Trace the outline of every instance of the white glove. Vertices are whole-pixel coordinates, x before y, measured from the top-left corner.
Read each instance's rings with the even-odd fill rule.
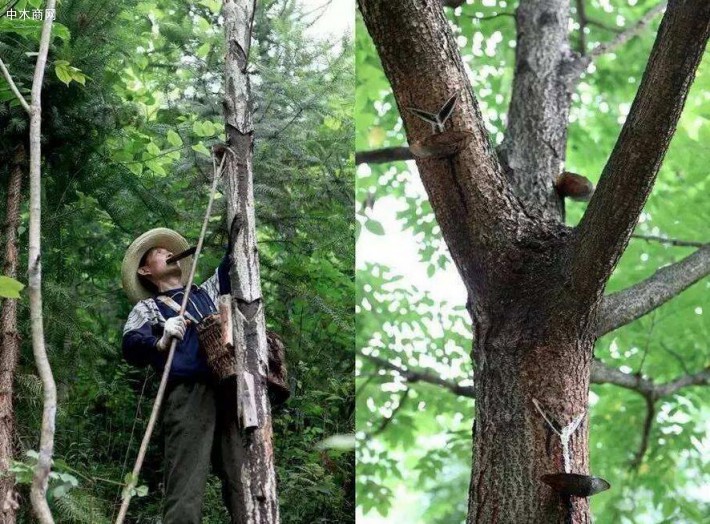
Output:
[[[175,316],[166,320],[164,327],[164,332],[162,336],[158,341],[156,345],[159,351],[167,351],[170,346],[170,342],[172,337],[182,340],[184,336],[186,328],[186,321],[184,316]]]

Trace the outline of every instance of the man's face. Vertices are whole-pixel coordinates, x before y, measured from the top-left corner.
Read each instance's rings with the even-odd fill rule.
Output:
[[[154,282],[157,283],[167,277],[181,276],[181,270],[178,264],[167,264],[166,260],[174,254],[172,252],[162,247],[158,247],[151,250],[146,258],[145,264],[138,269],[138,273],[149,278]]]

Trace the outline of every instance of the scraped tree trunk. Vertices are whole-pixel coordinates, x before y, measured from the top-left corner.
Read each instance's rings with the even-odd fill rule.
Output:
[[[243,430],[246,447],[245,459],[240,466],[242,483],[242,504],[245,514],[240,516],[240,522],[251,524],[274,524],[280,522],[272,441],[272,428],[270,406],[267,391],[268,353],[256,238],[254,206],[252,157],[253,141],[253,127],[250,103],[250,88],[247,70],[252,27],[256,4],[255,0],[224,1],[222,12],[226,34],[226,53],[224,95],[223,101],[227,142],[234,154],[228,154],[225,171],[229,223],[236,225],[231,230],[233,245],[232,256],[234,264],[231,273],[234,339],[237,350],[237,370],[241,398],[246,392],[246,385],[252,386],[247,377],[253,378],[253,397],[255,401],[257,429]]]
[[[17,329],[17,300],[8,298],[4,300],[0,316],[0,378],[0,473],[3,477],[0,481],[0,521],[5,524],[14,524],[16,517],[14,482],[13,476],[5,476],[13,456],[13,444],[15,436],[13,398],[13,385],[19,350],[19,335]],[[5,260],[2,274],[13,278],[17,277],[17,231],[20,220],[20,205],[23,168],[26,164],[26,157],[24,145],[20,145],[16,152],[8,186],[5,231]]]
[[[590,62],[570,50],[568,38],[569,0],[521,0],[516,11],[517,37],[515,75],[505,138],[496,153],[492,146],[454,38],[440,3],[427,0],[358,0],[359,7],[393,91],[410,145],[432,135],[431,126],[413,114],[408,107],[434,113],[456,92],[461,95],[446,128],[470,133],[471,141],[464,149],[446,158],[418,158],[417,167],[441,231],[467,290],[474,335],[475,398],[474,449],[467,523],[591,523],[588,499],[573,497],[571,506],[539,479],[543,474],[564,472],[561,440],[546,423],[534,400],[559,428],[586,412],[593,350],[604,287],[628,241],[654,181],[683,106],[710,32],[710,6],[703,0],[681,0],[669,3],[634,104],[582,221],[576,229],[564,226],[564,204],[553,184],[564,168],[570,98],[580,74]],[[588,422],[586,415],[570,441],[570,472],[589,475]]]

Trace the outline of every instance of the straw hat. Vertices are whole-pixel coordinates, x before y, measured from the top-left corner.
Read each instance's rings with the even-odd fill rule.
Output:
[[[154,247],[162,247],[177,255],[190,247],[187,241],[179,233],[167,228],[155,228],[146,232],[133,241],[126,251],[122,264],[122,286],[132,303],[151,297],[152,293],[140,283],[137,272],[141,258],[150,249]],[[189,275],[189,269],[192,265],[193,255],[179,261],[178,264],[182,271],[182,283],[186,286]]]

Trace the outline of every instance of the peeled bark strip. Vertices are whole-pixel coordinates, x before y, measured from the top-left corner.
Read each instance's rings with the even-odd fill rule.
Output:
[[[13,443],[15,438],[13,398],[13,385],[19,350],[20,338],[17,329],[17,300],[8,298],[4,300],[0,317],[0,377],[0,475],[4,475],[0,482],[0,520],[5,524],[15,524],[16,508],[14,502],[14,480],[12,476],[4,477],[13,456]],[[20,145],[17,149],[8,187],[5,229],[5,260],[2,274],[13,278],[17,277],[17,231],[20,221],[20,210],[22,171],[26,163],[25,145]]]
[[[226,34],[225,95],[223,103],[226,123],[227,142],[233,154],[229,150],[225,171],[225,182],[229,223],[236,224],[231,231],[233,246],[231,255],[234,263],[230,276],[232,287],[234,338],[237,354],[237,371],[241,384],[251,384],[253,378],[253,394],[258,428],[242,431],[246,447],[245,459],[240,466],[242,483],[242,515],[238,516],[240,522],[248,524],[275,524],[279,522],[279,512],[272,442],[272,430],[270,405],[267,393],[268,354],[255,227],[252,156],[253,140],[253,129],[247,69],[252,27],[256,0],[226,0],[222,11]]]

